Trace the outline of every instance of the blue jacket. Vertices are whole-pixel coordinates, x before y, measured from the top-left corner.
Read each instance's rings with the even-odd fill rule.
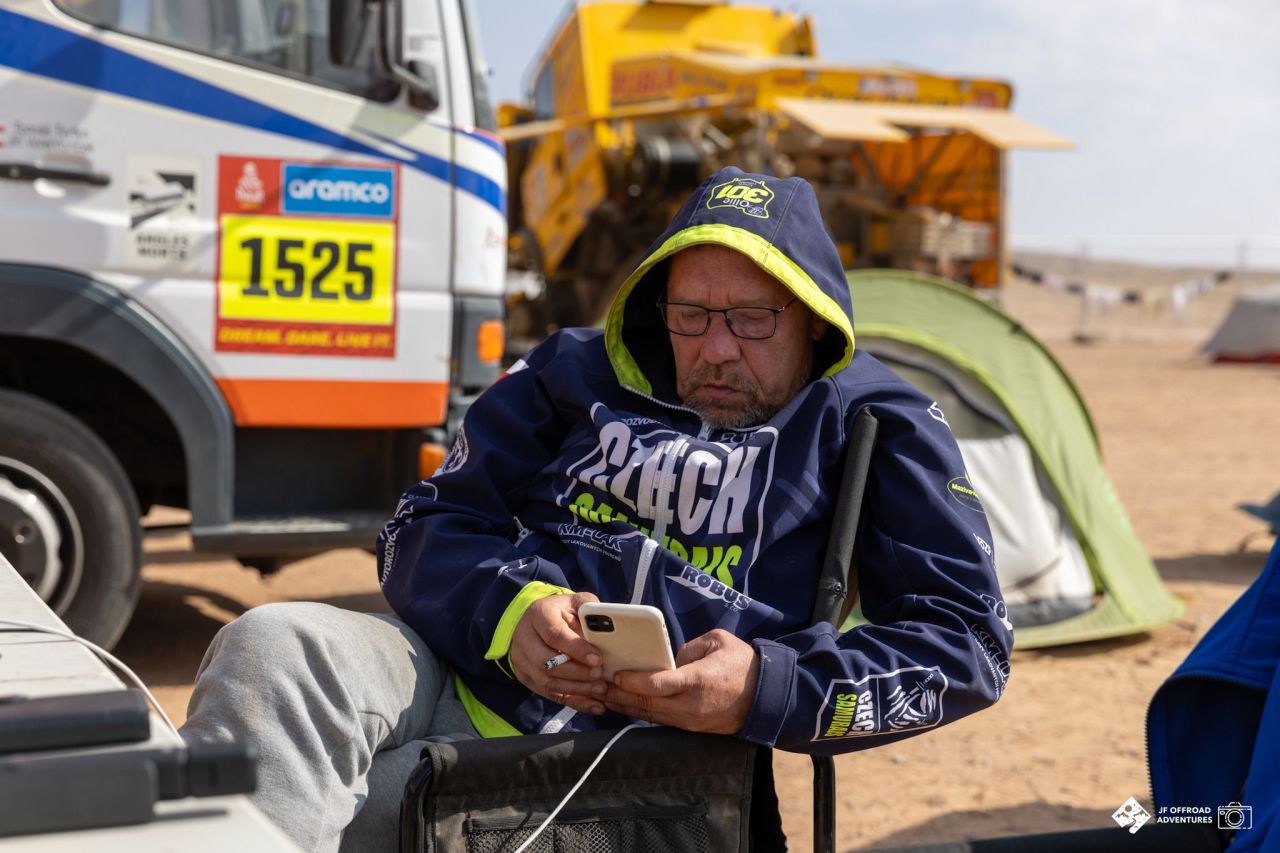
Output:
[[[551,337],[515,365],[471,406],[451,453],[434,476],[408,490],[379,540],[380,581],[390,605],[454,667],[459,694],[482,735],[540,732],[562,707],[527,690],[509,674],[506,660],[515,626],[531,602],[564,591],[592,591],[605,601],[650,603],[664,612],[674,647],[719,626],[754,644],[762,660],[757,695],[740,736],[763,745],[827,754],[868,747],[947,723],[995,702],[1004,688],[1012,639],[993,570],[990,528],[939,408],[854,345],[848,284],[808,183],[747,175],[731,168],[710,178],[693,195],[616,297],[604,330],[572,329]],[[710,242],[737,248],[784,284],[830,325],[816,348],[813,380],[782,410],[757,428],[712,430],[675,396],[671,349],[655,303],[665,287],[667,258],[687,246]],[[872,624],[842,633],[828,624],[809,625],[847,432],[863,407],[872,408],[881,423],[858,540],[862,607]],[[619,726],[621,718],[570,717],[566,731]]]
[[[1210,629],[1179,668],[1156,692],[1148,711],[1148,755],[1157,819],[1161,809],[1199,807],[1216,820],[1220,809],[1238,803],[1249,810],[1226,816],[1242,827],[1229,847],[1231,853],[1280,850],[1280,539],[1260,576]]]

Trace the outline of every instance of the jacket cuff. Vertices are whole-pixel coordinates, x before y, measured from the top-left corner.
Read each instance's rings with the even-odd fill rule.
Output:
[[[749,741],[772,748],[778,740],[787,712],[793,705],[792,698],[795,690],[797,651],[787,646],[767,640],[756,639],[753,644],[760,660],[759,677],[755,695],[751,709],[738,736]]]
[[[498,660],[505,657],[509,652],[515,629],[528,607],[540,599],[561,594],[573,594],[573,590],[539,581],[531,581],[523,587],[507,607],[500,618],[489,648],[484,657],[488,660]]]

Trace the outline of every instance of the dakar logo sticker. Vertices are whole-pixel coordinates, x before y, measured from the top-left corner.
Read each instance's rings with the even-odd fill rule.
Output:
[[[947,485],[947,491],[956,501],[967,508],[980,513],[985,514],[983,506],[976,491],[967,477],[962,475],[949,481]]]
[[[713,188],[706,204],[707,208],[733,207],[750,216],[765,219],[769,218],[768,206],[776,194],[761,180],[744,178],[735,178]]]
[[[947,687],[947,680],[938,667],[909,667],[887,673],[868,676],[860,680],[835,679],[831,681],[823,704],[818,711],[816,729],[813,740],[888,734],[937,726],[943,721],[942,699]]]

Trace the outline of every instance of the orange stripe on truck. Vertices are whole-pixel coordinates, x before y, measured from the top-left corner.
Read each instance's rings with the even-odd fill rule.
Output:
[[[388,428],[432,426],[444,423],[447,409],[448,383],[253,379],[224,379],[216,381],[229,404],[237,425],[257,427],[364,428]]]

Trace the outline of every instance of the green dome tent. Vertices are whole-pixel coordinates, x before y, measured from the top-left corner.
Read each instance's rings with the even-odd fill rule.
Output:
[[[1016,321],[964,289],[938,278],[897,270],[863,270],[850,273],[857,346],[872,353],[937,401],[960,445],[973,484],[981,496],[993,531],[996,566],[1020,649],[1134,634],[1171,620],[1181,612],[1181,604],[1169,594],[1137,538],[1104,469],[1094,426],[1074,385],[1050,353]]]

